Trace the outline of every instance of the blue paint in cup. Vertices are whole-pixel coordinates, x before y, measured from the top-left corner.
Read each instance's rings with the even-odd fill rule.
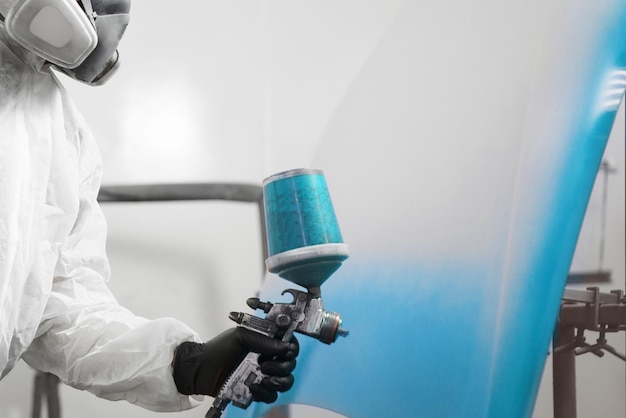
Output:
[[[343,241],[323,172],[316,169],[295,169],[269,176],[263,183],[266,227],[267,234],[269,257],[266,261],[269,271],[295,283],[308,288],[320,286],[341,264],[348,256],[348,247]]]

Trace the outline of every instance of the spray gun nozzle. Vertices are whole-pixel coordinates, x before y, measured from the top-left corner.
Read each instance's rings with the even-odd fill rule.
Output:
[[[240,312],[230,312],[229,316],[229,320],[230,319],[238,324],[241,324],[243,320],[244,316],[244,314]]]

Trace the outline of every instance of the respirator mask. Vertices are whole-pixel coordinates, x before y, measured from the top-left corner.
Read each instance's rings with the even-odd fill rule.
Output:
[[[44,59],[64,73],[77,80],[90,85],[100,85],[106,82],[118,68],[119,64],[117,48],[129,21],[130,0],[0,0],[0,20],[4,20],[5,28],[10,37],[22,46]]]

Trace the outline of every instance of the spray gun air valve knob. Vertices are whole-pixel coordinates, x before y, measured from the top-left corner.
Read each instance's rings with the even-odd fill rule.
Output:
[[[270,302],[262,302],[259,298],[253,297],[255,298],[249,298],[246,302],[249,307],[254,310],[259,309],[263,310],[264,313],[268,313],[274,305]]]

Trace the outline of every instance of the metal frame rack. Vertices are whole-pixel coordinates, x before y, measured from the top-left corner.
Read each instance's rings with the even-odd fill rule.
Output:
[[[553,388],[554,418],[576,418],[577,414],[576,389],[576,356],[587,353],[591,353],[602,358],[607,352],[626,362],[626,356],[607,343],[606,334],[626,331],[626,298],[620,289],[609,293],[601,293],[597,287],[591,287],[586,290],[565,289],[558,320],[553,340]],[[598,334],[596,342],[591,344],[586,341],[585,331],[591,331]]]

